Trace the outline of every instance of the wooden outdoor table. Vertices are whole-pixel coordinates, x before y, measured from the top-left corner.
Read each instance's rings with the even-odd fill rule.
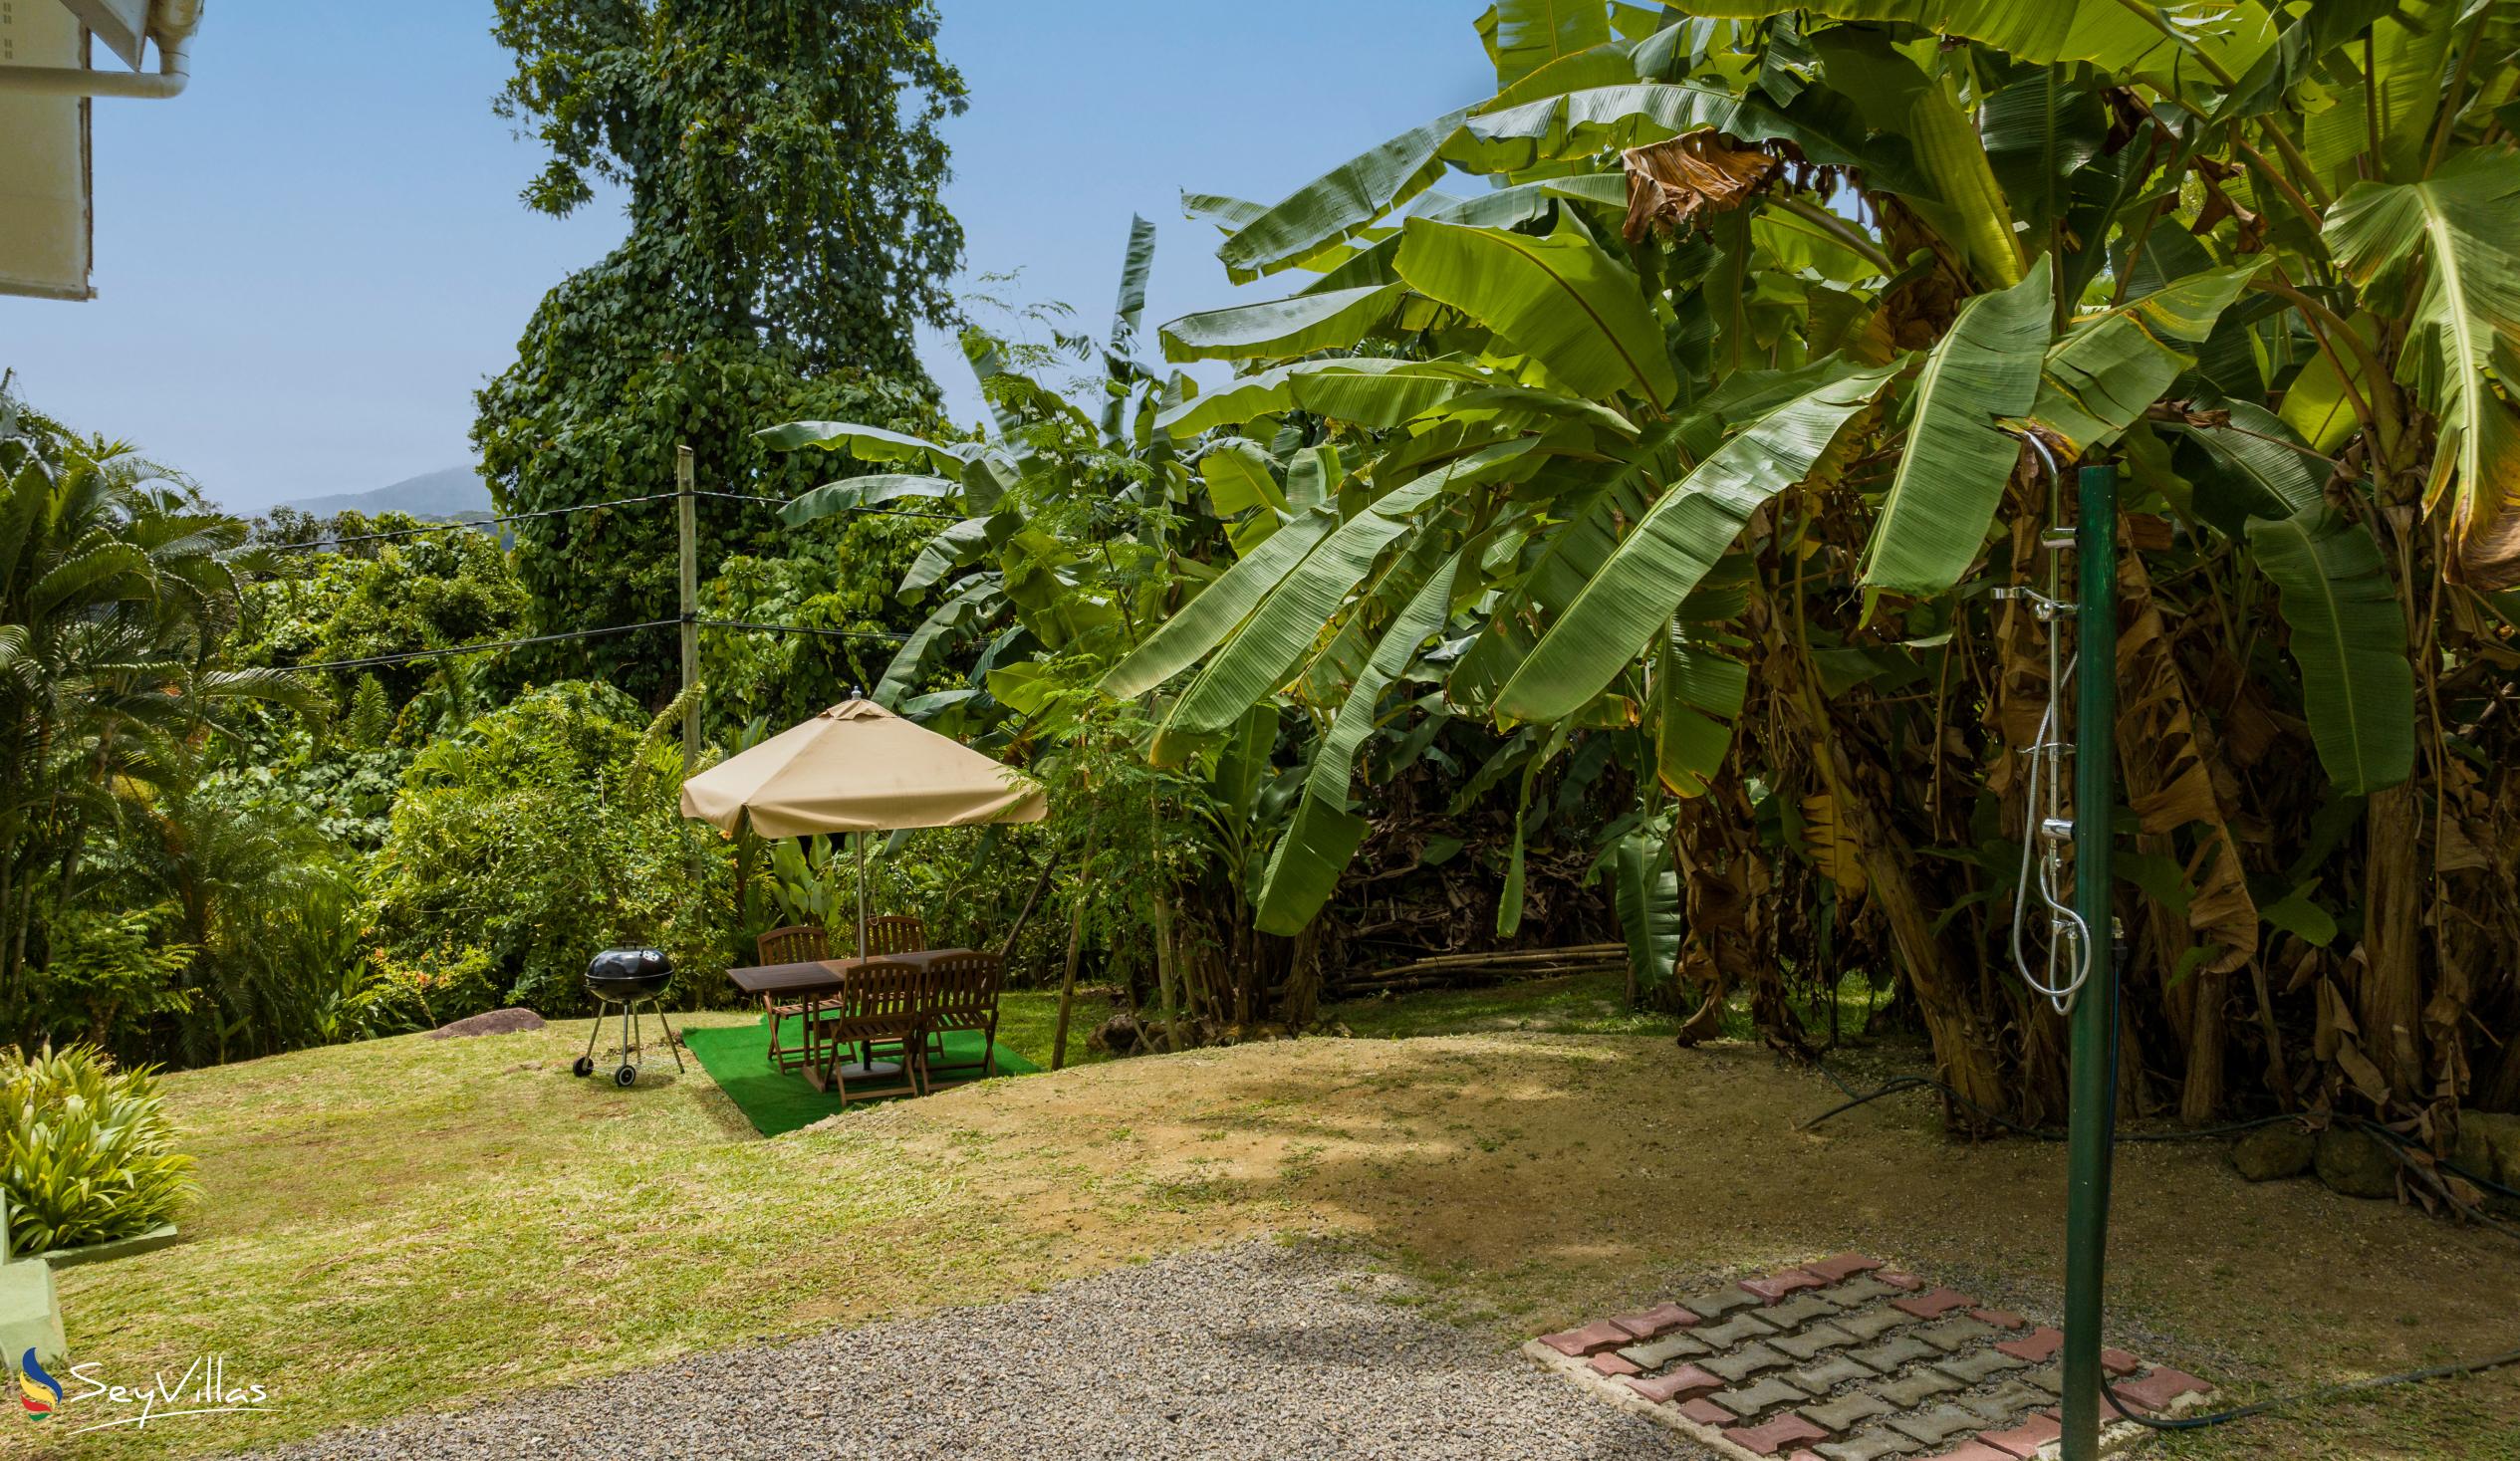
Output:
[[[729,969],[728,979],[748,995],[782,997],[803,1003],[809,1036],[818,1008],[843,992],[849,972],[867,963],[899,963],[922,965],[945,958],[974,953],[965,947],[911,951],[869,958],[848,958]],[[849,1078],[887,1077],[899,1074],[896,1062],[873,1062],[846,1066],[841,1073]],[[829,1091],[832,1080],[831,1061],[807,1061],[804,1074],[817,1090]],[[778,1031],[773,1026],[769,1037],[775,1046]]]

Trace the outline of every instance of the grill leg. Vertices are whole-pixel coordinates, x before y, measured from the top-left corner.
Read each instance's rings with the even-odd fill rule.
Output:
[[[655,1014],[664,1032],[664,1042],[673,1057],[678,1075],[686,1070],[679,1056],[678,1042],[659,1000],[654,1005]]]
[[[623,1043],[622,1058],[624,1066],[633,1065],[633,1049],[631,1023],[631,1011],[635,1001],[626,1001],[622,1008]]]
[[[600,1014],[591,1022],[589,1038],[584,1058],[591,1063],[593,1054],[604,1018]]]

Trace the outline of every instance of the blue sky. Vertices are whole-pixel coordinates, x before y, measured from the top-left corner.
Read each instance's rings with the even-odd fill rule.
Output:
[[[127,438],[236,509],[375,486],[467,461],[472,389],[502,368],[542,292],[619,240],[619,206],[604,200],[563,222],[527,212],[516,198],[538,155],[488,110],[506,71],[485,0],[398,6],[259,0],[208,7],[187,94],[170,102],[99,100],[95,115],[98,299],[83,305],[0,297],[0,365],[16,368],[20,394],[78,427]],[[1471,23],[1479,0],[1286,0],[1261,8],[1198,0],[1098,0],[1082,5],[942,0],[944,48],[971,85],[971,110],[950,124],[955,174],[947,196],[967,230],[970,273],[1023,271],[1005,294],[1070,303],[1096,324],[1107,318],[1131,212],[1142,212],[1160,227],[1149,323],[1234,297],[1210,251],[1213,231],[1178,216],[1181,187],[1271,199],[1375,141],[1493,90]],[[951,343],[930,332],[921,347],[957,417],[977,419],[979,402]]]

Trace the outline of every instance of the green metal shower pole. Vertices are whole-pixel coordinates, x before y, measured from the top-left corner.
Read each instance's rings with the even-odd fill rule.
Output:
[[[2116,1091],[2111,1049],[2117,1013],[2113,940],[2111,813],[2116,800],[2115,701],[2117,666],[2117,484],[2114,464],[2086,464],[2080,469],[2077,538],[2078,690],[2075,723],[2075,907],[2086,928],[2089,972],[2072,1010],[2070,1025],[2070,1109],[2066,1316],[2063,1342],[2063,1461],[2098,1461],[2101,1418],[2103,1299],[2111,1180],[2111,1136]]]

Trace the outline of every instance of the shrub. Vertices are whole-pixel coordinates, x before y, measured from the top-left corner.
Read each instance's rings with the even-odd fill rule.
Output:
[[[16,1252],[39,1252],[134,1236],[168,1220],[195,1188],[192,1157],[173,1151],[173,1130],[149,1067],[117,1070],[110,1058],[93,1046],[73,1045],[57,1052],[48,1046],[32,1058],[13,1048],[0,1056],[0,1190],[6,1193],[11,1241]]]
[[[438,739],[414,759],[373,872],[378,942],[399,988],[426,995],[430,1018],[443,1022],[501,1003],[524,1004],[556,1017],[587,1007],[580,978],[592,953],[615,944],[664,948],[693,989],[725,967],[726,928],[732,912],[728,857],[718,837],[683,822],[677,811],[679,751],[661,736],[642,736],[640,710],[626,694],[606,684],[563,682],[532,691]]]

